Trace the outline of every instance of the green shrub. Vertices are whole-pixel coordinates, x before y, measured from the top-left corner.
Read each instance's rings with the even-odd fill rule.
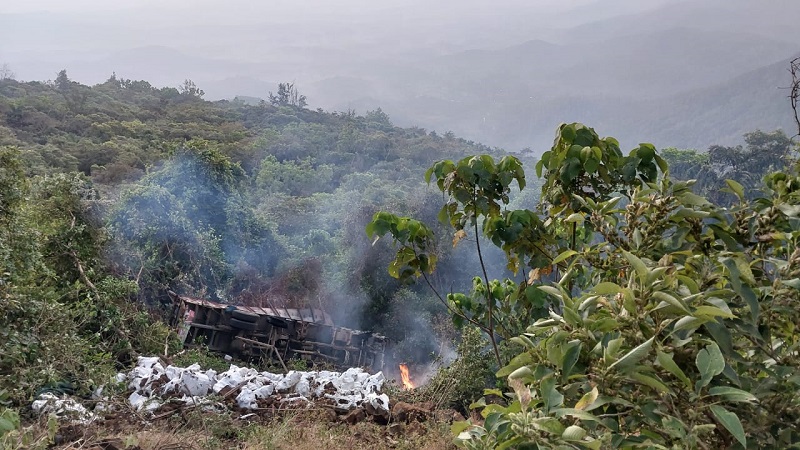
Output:
[[[476,327],[463,327],[461,340],[457,349],[457,357],[452,363],[438,370],[434,376],[423,386],[419,389],[422,400],[431,402],[436,407],[448,407],[467,412],[467,406],[476,398],[482,394],[487,383],[493,376],[492,356],[486,339]]]
[[[205,345],[201,345],[185,350],[174,357],[172,363],[179,367],[186,367],[193,364],[199,364],[202,369],[212,369],[218,372],[224,372],[230,368],[230,362],[226,361],[221,354],[212,352]]]
[[[119,364],[128,364],[138,352],[161,354],[165,344],[175,347],[173,335],[163,323],[152,321],[146,313],[129,302],[137,290],[136,282],[111,276],[101,262],[100,254],[107,235],[95,216],[97,195],[86,177],[73,173],[27,179],[19,164],[19,151],[0,147],[0,187],[14,194],[0,203],[0,391],[4,390],[13,405],[27,404],[41,388],[54,385],[67,386],[79,393],[86,393],[109,380]]]
[[[429,172],[449,199],[440,218],[450,220],[457,234],[483,223],[483,233],[506,252],[509,270],[527,269],[527,276],[512,296],[507,289],[484,289],[484,296],[449,295],[451,312],[459,321],[475,323],[491,337],[513,322],[506,313],[521,302],[543,301],[549,312],[511,340],[523,348],[495,375],[507,381],[513,392],[487,391],[505,402],[475,402],[486,421],[482,424],[462,423],[454,426],[459,446],[471,449],[515,448],[554,449],[658,448],[665,449],[746,448],[800,448],[800,297],[800,177],[797,168],[765,177],[764,196],[749,202],[741,185],[728,179],[726,191],[738,199],[737,205],[724,209],[691,192],[691,183],[671,181],[666,163],[650,144],[641,144],[624,157],[613,137],[600,139],[592,129],[576,123],[559,127],[555,145],[536,166],[544,180],[542,212],[506,210],[508,182],[515,177],[523,188],[525,175],[516,172],[517,163],[497,163],[485,156],[436,163]],[[432,272],[427,256],[432,250],[428,228],[409,219],[378,213],[367,233],[391,234],[401,247],[390,271],[402,279]],[[508,283],[490,281],[483,275],[482,286],[503,286]],[[504,180],[490,196],[486,194],[497,177]]]

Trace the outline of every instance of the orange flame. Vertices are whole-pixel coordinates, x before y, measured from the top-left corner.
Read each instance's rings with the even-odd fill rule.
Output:
[[[399,365],[403,387],[404,389],[409,390],[413,389],[416,387],[410,378],[409,373],[408,366],[404,363]]]

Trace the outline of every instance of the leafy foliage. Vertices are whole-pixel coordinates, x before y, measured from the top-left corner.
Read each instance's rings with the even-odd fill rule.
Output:
[[[731,206],[735,199],[726,188],[726,180],[733,179],[742,186],[749,201],[763,195],[761,189],[766,175],[787,165],[796,154],[791,141],[782,130],[767,132],[757,130],[744,135],[746,146],[711,146],[705,154],[690,150],[666,149],[663,153],[664,157],[669,163],[673,177],[685,180],[693,179],[697,181],[694,187],[695,192],[705,196],[714,203],[725,206]]]
[[[265,296],[294,307],[324,307],[334,315],[337,324],[382,332],[396,341],[413,336],[392,352],[412,363],[430,360],[433,335],[413,332],[441,319],[445,308],[424,291],[395,282],[381,269],[391,259],[389,246],[372,246],[360,230],[378,208],[388,207],[427,218],[437,214],[423,181],[411,178],[434,158],[457,158],[489,148],[417,128],[398,129],[380,109],[359,117],[352,112],[330,113],[305,109],[295,88],[284,85],[285,104],[203,101],[201,89],[188,79],[180,88],[157,88],[146,82],[113,77],[96,86],[80,85],[62,71],[55,82],[19,82],[9,78],[0,80],[0,345],[0,389],[5,388],[14,406],[25,404],[41,386],[69,381],[82,393],[140,353],[159,354],[176,346],[169,329],[161,320],[168,290],[227,301],[262,302]],[[437,275],[438,282],[468,286],[474,258],[436,243],[431,261],[452,276]],[[413,314],[404,306],[410,302],[424,315]]]
[[[22,173],[18,150],[0,147],[0,158],[6,163],[0,175],[1,181],[16,196],[13,202],[7,202],[0,223],[0,352],[0,391],[5,391],[15,405],[29,399],[42,386],[61,384],[82,392],[104,382],[113,371],[115,362],[127,362],[133,357],[134,349],[151,352],[162,348],[171,331],[127,302],[138,286],[114,276],[102,263],[100,256],[106,236],[96,217],[96,193],[87,179],[80,174],[61,174],[29,180]]]
[[[796,425],[800,420],[800,364],[796,328],[800,320],[797,307],[800,297],[797,268],[800,227],[797,168],[767,176],[762,196],[749,202],[741,185],[729,180],[728,187],[740,200],[730,208],[720,207],[693,193],[690,184],[657,175],[668,168],[650,144],[642,144],[624,158],[612,139],[599,140],[590,128],[574,124],[561,126],[548,159],[537,166],[547,179],[542,195],[548,215],[541,222],[552,238],[536,242],[546,251],[555,255],[548,270],[563,274],[558,279],[534,286],[548,296],[546,313],[511,340],[523,349],[496,373],[507,380],[514,392],[486,391],[507,398],[505,404],[474,403],[486,420],[481,424],[463,423],[453,425],[457,444],[466,448],[789,448],[800,443]],[[530,283],[542,277],[542,269],[531,263]],[[522,296],[520,292],[494,304],[512,304]],[[577,130],[581,130],[582,149],[570,145],[579,139]],[[505,315],[497,323],[511,322]],[[583,162],[579,155],[588,147]],[[589,144],[601,149],[597,155]]]
[[[553,148],[543,154],[536,166],[537,176],[547,179],[542,189],[542,198],[550,205],[552,214],[563,211],[568,215],[583,208],[576,196],[594,201],[603,200],[624,187],[633,187],[655,180],[659,169],[666,170],[666,163],[655,151],[653,144],[642,144],[625,158],[619,147],[619,143],[613,138],[600,138],[594,130],[582,124],[575,123],[560,125]]]

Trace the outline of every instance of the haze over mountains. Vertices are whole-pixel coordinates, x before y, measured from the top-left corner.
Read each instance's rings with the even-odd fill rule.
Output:
[[[476,0],[438,2],[349,0],[345,2],[233,1],[221,6],[216,2],[147,1],[122,9],[92,0],[72,1],[70,9],[54,1],[40,0],[0,7],[0,64],[7,62],[22,80],[51,80],[64,67],[74,81],[99,84],[115,72],[119,77],[148,80],[155,85],[177,86],[188,77],[205,91],[207,100],[239,96],[265,97],[280,82],[293,80],[315,109],[366,111],[380,107],[399,125],[414,125],[458,135],[512,151],[530,147],[537,154],[549,148],[554,127],[561,121],[585,121],[603,134],[616,136],[626,148],[646,139],[662,146],[705,148],[711,144],[739,144],[742,134],[757,128],[793,130],[787,91],[779,88],[789,86],[788,61],[800,53],[800,2],[793,0],[679,0],[525,1],[481,2]]]

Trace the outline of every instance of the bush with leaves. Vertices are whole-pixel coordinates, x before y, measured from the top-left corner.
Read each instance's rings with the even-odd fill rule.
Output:
[[[577,123],[560,127],[553,150],[537,167],[546,178],[540,222],[549,238],[534,242],[550,262],[544,268],[529,252],[531,242],[502,239],[499,245],[507,245],[510,264],[523,260],[531,271],[523,283],[548,295],[549,312],[512,340],[525,348],[496,374],[507,379],[514,392],[490,391],[507,399],[505,405],[476,402],[486,420],[483,424],[462,423],[455,426],[457,444],[466,448],[562,448],[585,449],[616,448],[800,448],[800,342],[797,331],[800,321],[800,177],[796,169],[766,177],[763,197],[748,201],[741,185],[729,179],[727,191],[740,200],[731,208],[718,207],[692,192],[690,182],[672,182],[666,164],[647,143],[622,157],[615,140],[597,138],[593,130]],[[516,298],[485,297],[497,306],[524,297],[522,289]],[[500,211],[497,216],[513,214],[517,211]]]
[[[445,407],[453,408],[465,412],[474,399],[482,394],[488,380],[493,377],[492,355],[485,337],[476,327],[464,327],[457,349],[457,358],[445,367],[440,368],[428,382],[417,390],[421,400],[431,402],[436,408]]]
[[[60,385],[84,393],[106,382],[115,371],[115,364],[129,362],[138,350],[149,353],[162,351],[172,333],[163,323],[155,321],[129,301],[138,289],[133,281],[113,276],[100,259],[107,234],[94,215],[97,198],[89,180],[81,174],[65,174],[27,179],[21,167],[19,150],[0,147],[0,184],[10,195],[0,202],[0,337],[0,392],[5,392],[12,405],[21,405],[31,400],[35,392],[48,385]]]

